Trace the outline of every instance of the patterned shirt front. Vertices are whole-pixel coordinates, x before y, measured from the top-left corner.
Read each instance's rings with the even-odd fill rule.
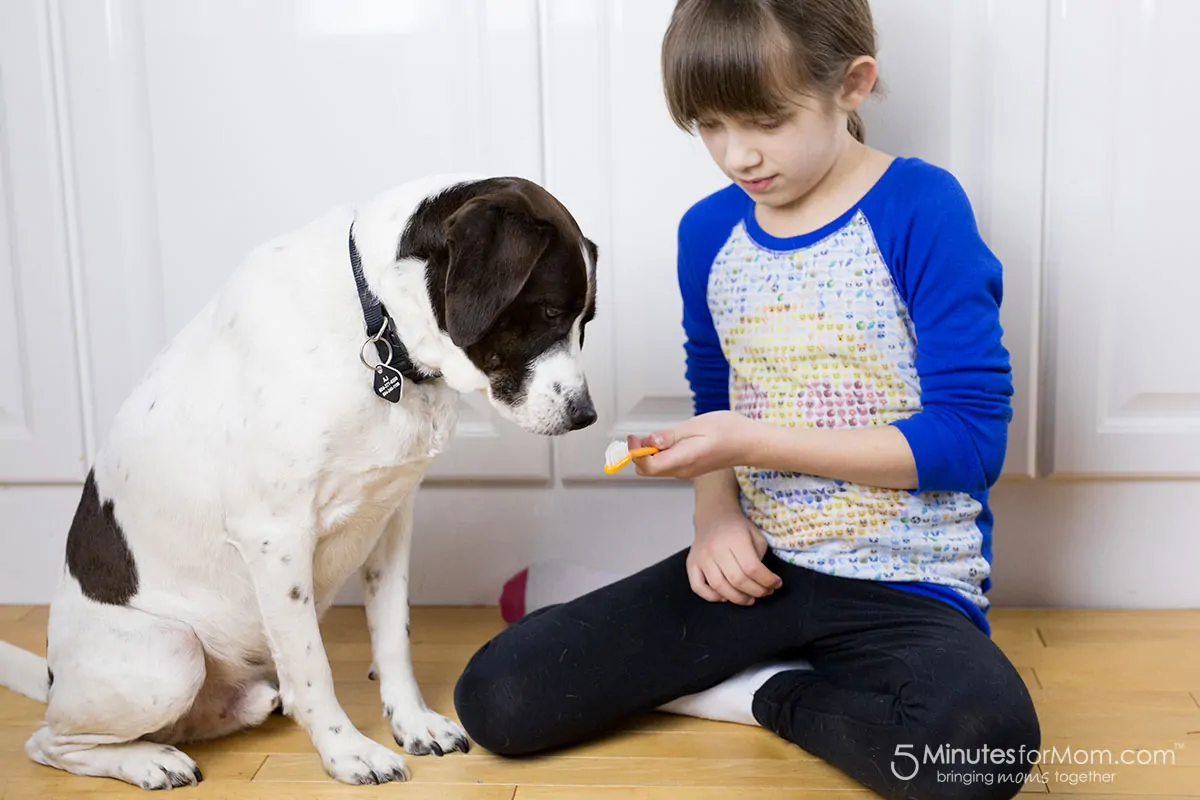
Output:
[[[999,265],[978,236],[966,197],[950,175],[921,161],[899,159],[861,201],[835,221],[810,234],[781,240],[759,228],[750,199],[735,186],[707,198],[689,211],[680,227],[680,283],[684,293],[689,371],[699,413],[724,407],[771,425],[820,429],[895,425],[909,438],[922,484],[916,491],[896,490],[747,465],[736,468],[743,509],[779,557],[794,564],[837,576],[880,581],[951,601],[987,630],[991,519],[986,495],[1002,464],[1010,411],[1011,375],[999,325]]]

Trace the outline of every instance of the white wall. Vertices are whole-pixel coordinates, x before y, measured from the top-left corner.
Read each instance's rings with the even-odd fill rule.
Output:
[[[601,248],[601,307],[585,353],[601,424],[553,442],[517,432],[471,398],[456,448],[442,461],[418,502],[414,601],[492,604],[504,579],[533,560],[556,557],[603,569],[630,571],[690,541],[690,493],[684,485],[601,475],[602,448],[611,437],[671,424],[689,414],[674,268],[674,227],[686,205],[724,182],[698,144],[671,126],[662,103],[656,55],[670,0],[265,0],[261,1],[13,0],[0,7],[0,549],[0,602],[45,602],[60,570],[62,546],[83,476],[113,414],[149,359],[206,299],[248,247],[325,209],[425,172],[450,168],[519,173],[541,181],[566,202]],[[1007,269],[1004,323],[1018,389],[1006,473],[996,490],[995,601],[1006,605],[1197,606],[1200,588],[1186,571],[1200,556],[1190,504],[1200,472],[1200,345],[1183,322],[1200,273],[1184,242],[1200,157],[1175,145],[1178,132],[1196,128],[1195,77],[1182,62],[1200,7],[1185,0],[1140,4],[1110,0],[874,0],[888,97],[866,113],[871,143],[891,152],[920,156],[951,169],[968,189],[984,234]]]

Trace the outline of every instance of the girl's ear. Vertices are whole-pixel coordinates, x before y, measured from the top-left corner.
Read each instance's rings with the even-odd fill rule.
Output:
[[[853,61],[847,68],[840,93],[838,97],[838,103],[842,110],[848,112],[856,111],[870,95],[875,87],[878,76],[877,64],[874,58],[867,56],[861,56]]]

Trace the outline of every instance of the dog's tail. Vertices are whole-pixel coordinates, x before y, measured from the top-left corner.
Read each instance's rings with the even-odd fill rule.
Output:
[[[47,702],[49,691],[49,675],[46,659],[0,640],[0,685],[32,699],[43,703]]]

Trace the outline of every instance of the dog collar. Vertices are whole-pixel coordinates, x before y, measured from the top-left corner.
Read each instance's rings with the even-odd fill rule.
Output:
[[[441,373],[425,373],[413,363],[406,348],[398,336],[394,322],[377,296],[368,288],[362,269],[361,258],[355,242],[352,221],[349,233],[349,256],[362,309],[367,337],[360,351],[360,360],[375,373],[375,390],[382,398],[397,403],[403,395],[403,382],[407,380],[417,384],[440,378]],[[367,346],[373,343],[379,358],[379,364],[372,367],[363,356]]]

